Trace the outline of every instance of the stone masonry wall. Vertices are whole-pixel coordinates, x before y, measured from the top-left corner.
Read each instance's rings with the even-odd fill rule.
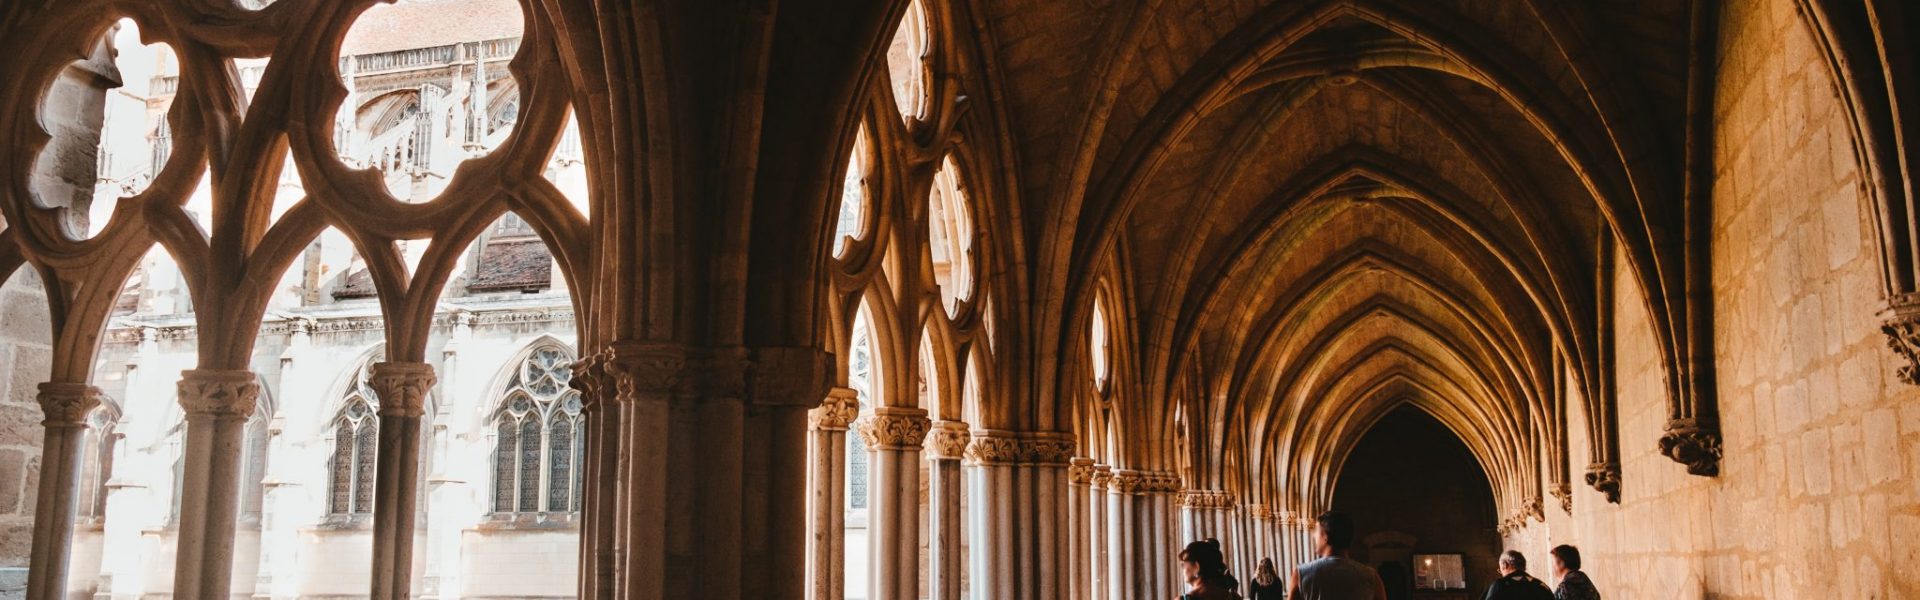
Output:
[[[7,308],[0,312],[0,598],[15,597],[23,591],[31,544],[32,526],[41,450],[41,411],[36,401],[38,383],[48,379],[51,356],[49,317],[38,277],[32,271],[22,269],[0,287],[0,305]]]
[[[1573,516],[1558,513],[1508,542],[1525,546],[1543,565],[1548,544],[1571,543],[1583,547],[1589,572],[1610,598],[1896,598],[1920,596],[1920,573],[1910,568],[1920,551],[1920,452],[1920,389],[1897,382],[1876,314],[1882,306],[1870,214],[1853,160],[1845,112],[1805,23],[1790,0],[1738,0],[1725,3],[1720,28],[1720,76],[1714,113],[1716,129],[1712,257],[1717,369],[1725,453],[1719,478],[1694,477],[1656,452],[1665,413],[1662,380],[1640,290],[1624,277],[1617,279],[1619,397],[1623,471],[1622,503],[1612,506],[1585,486],[1577,486]],[[1588,462],[1579,419],[1573,418],[1573,464]]]

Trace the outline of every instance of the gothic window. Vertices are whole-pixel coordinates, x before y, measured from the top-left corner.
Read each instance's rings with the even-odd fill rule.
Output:
[[[959,165],[950,154],[936,173],[933,187],[928,200],[928,245],[933,265],[934,275],[949,315],[955,314],[960,302],[971,297],[973,289],[972,252],[975,234],[969,201]]]
[[[863,125],[855,141],[854,147],[848,159],[848,164],[843,183],[840,205],[832,249],[832,256],[841,257],[850,241],[864,237],[868,199],[866,182],[869,145],[866,129]]]
[[[852,336],[848,383],[856,392],[862,414],[875,404],[876,379],[870,314],[864,302],[856,317]],[[860,435],[849,435],[846,506],[848,510],[866,510],[868,502],[868,451]]]
[[[1096,389],[1103,392],[1107,389],[1110,377],[1110,343],[1104,306],[1101,298],[1096,297],[1093,304],[1090,328],[1090,357],[1093,377]]]
[[[909,7],[891,41],[887,54],[887,60],[895,103],[901,115],[909,120],[925,117],[929,96],[925,81],[929,79],[926,53],[930,34],[928,27],[926,11],[920,2],[913,2]]]
[[[99,524],[104,520],[106,507],[107,483],[112,479],[116,445],[121,434],[116,430],[121,412],[112,401],[108,400],[89,414],[83,450],[85,454],[82,463],[82,476],[79,489],[78,518],[80,523]]]
[[[496,445],[493,457],[493,506],[495,514],[531,516],[544,513],[571,513],[579,510],[580,465],[581,451],[576,437],[582,422],[580,396],[569,387],[573,357],[570,351],[556,345],[545,345],[528,352],[511,373],[499,408],[493,416]]]
[[[333,422],[334,447],[329,466],[330,480],[329,513],[338,516],[366,515],[372,511],[378,433],[377,398],[368,381],[368,368],[364,365],[357,371]]]

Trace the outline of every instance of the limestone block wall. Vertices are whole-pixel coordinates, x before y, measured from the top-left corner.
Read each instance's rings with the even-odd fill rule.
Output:
[[[0,598],[22,592],[28,563],[41,448],[40,409],[36,401],[37,385],[48,378],[51,356],[51,337],[47,309],[38,277],[30,271],[20,271],[0,286],[0,304],[8,308],[0,313]]]
[[[1920,519],[1920,389],[1899,382],[1875,315],[1882,306],[1870,214],[1853,157],[1845,112],[1807,27],[1790,0],[1743,0],[1724,3],[1720,34],[1720,75],[1714,113],[1716,132],[1712,257],[1717,369],[1725,453],[1719,478],[1694,477],[1658,454],[1656,440],[1666,411],[1645,307],[1638,290],[1625,278],[1617,281],[1619,398],[1624,481],[1620,505],[1611,505],[1586,487],[1577,487],[1572,517],[1559,513],[1509,540],[1543,561],[1549,544],[1574,543],[1585,550],[1589,571],[1609,598],[1895,598],[1920,596],[1920,574],[1911,569]],[[1575,465],[1587,459],[1577,414],[1571,421]]]

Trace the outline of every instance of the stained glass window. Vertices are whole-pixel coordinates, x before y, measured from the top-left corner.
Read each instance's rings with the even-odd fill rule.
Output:
[[[370,514],[373,508],[378,437],[377,398],[368,381],[368,367],[376,358],[366,362],[358,369],[335,418],[334,433],[334,449],[330,462],[330,495],[329,512],[336,515]]]
[[[515,497],[514,459],[517,455],[517,429],[514,423],[504,420],[497,427],[497,442],[494,460],[495,464],[494,509],[498,512],[514,512],[513,501]]]
[[[503,514],[569,513],[579,510],[579,467],[582,455],[576,438],[580,425],[580,402],[578,394],[568,386],[572,373],[573,354],[562,346],[548,345],[535,348],[514,366],[494,417],[496,448],[494,454],[494,511]]]

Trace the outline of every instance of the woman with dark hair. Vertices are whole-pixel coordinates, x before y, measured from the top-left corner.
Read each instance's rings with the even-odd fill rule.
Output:
[[[1285,591],[1284,583],[1277,574],[1275,567],[1271,558],[1263,558],[1257,568],[1255,577],[1249,584],[1250,588],[1249,593],[1250,600],[1283,600]]]
[[[1233,590],[1238,587],[1238,581],[1228,573],[1220,543],[1214,539],[1191,542],[1180,554],[1189,588],[1180,600],[1239,600],[1243,597]]]

